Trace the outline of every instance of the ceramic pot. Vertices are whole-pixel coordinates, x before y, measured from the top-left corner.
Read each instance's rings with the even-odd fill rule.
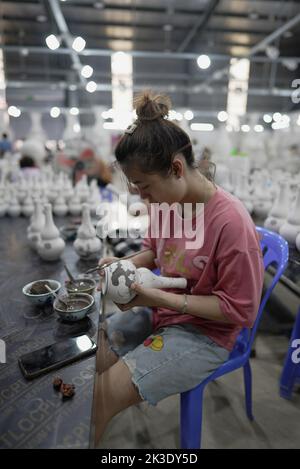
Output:
[[[81,205],[79,196],[76,194],[70,199],[69,204],[69,211],[73,216],[77,216],[80,215],[81,211]]]
[[[34,211],[34,207],[32,199],[30,195],[31,194],[28,194],[24,201],[24,206],[23,204],[22,211],[23,215],[27,217],[31,217],[33,215]]]

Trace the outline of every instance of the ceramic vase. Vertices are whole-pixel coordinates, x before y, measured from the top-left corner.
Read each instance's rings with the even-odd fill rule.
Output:
[[[108,266],[104,271],[104,278],[101,285],[102,293],[116,303],[125,304],[132,300],[137,294],[129,288],[134,281],[148,288],[179,288],[184,289],[187,285],[187,280],[182,278],[161,277],[154,274],[147,268],[141,268],[137,269],[131,261],[127,260],[119,260]]]
[[[82,221],[81,225],[78,230],[76,239],[74,242],[74,248],[76,252],[80,258],[88,260],[98,258],[100,254],[102,245],[101,241],[96,235],[96,230],[93,225],[91,221],[90,214],[90,209],[89,204],[86,203],[82,205]]]
[[[7,212],[9,216],[14,218],[19,216],[21,213],[21,208],[18,201],[14,190],[12,190],[11,193],[11,197],[10,204],[8,207]]]
[[[36,202],[34,212],[31,218],[31,222],[27,229],[27,238],[28,242],[32,249],[37,250],[38,244],[40,240],[41,235],[41,231],[43,230],[45,223],[45,216],[43,212],[43,207],[41,203],[40,202]]]
[[[45,223],[44,227],[41,232],[40,240],[38,243],[37,251],[41,258],[47,261],[54,261],[59,259],[64,249],[65,245],[64,240],[60,237],[60,233],[53,221],[52,210],[51,204],[45,204]]]
[[[81,211],[81,205],[79,196],[75,193],[73,197],[70,200],[68,205],[69,207],[69,211],[73,216],[77,216],[80,215]]]
[[[62,217],[66,215],[68,211],[68,207],[65,202],[64,195],[63,197],[62,193],[61,191],[55,201],[53,208],[54,215]]]
[[[33,215],[34,211],[34,207],[32,199],[29,193],[28,193],[24,201],[24,203],[22,207],[22,211],[23,215],[27,217],[31,217]]]

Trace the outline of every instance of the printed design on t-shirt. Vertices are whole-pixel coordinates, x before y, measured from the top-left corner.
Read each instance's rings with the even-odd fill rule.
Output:
[[[203,271],[205,266],[209,260],[209,256],[200,256],[192,257],[192,254],[188,255],[186,251],[179,246],[175,244],[167,243],[162,251],[161,256],[161,269],[162,275],[168,275],[168,273],[176,272],[180,275],[186,278],[193,278],[195,274],[195,270],[193,274],[193,271],[195,268],[199,271]]]
[[[162,336],[158,335],[159,336],[151,336],[146,339],[143,343],[145,347],[149,347],[154,351],[161,351],[164,345]]]
[[[207,256],[196,256],[192,261],[193,264],[197,269],[204,270],[205,267],[209,259],[209,257]]]

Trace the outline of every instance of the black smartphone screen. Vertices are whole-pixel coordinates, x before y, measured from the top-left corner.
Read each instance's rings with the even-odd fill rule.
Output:
[[[19,365],[25,377],[29,379],[51,370],[61,367],[62,365],[70,363],[83,357],[91,354],[95,352],[97,348],[96,344],[86,335],[76,337],[64,340],[26,354],[19,358]]]

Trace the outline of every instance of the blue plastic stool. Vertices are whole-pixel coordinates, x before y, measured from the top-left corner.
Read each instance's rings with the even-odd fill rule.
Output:
[[[298,363],[293,362],[292,357],[293,354],[296,350],[296,348],[291,346],[295,339],[300,339],[300,308],[299,308],[293,329],[290,342],[289,347],[283,368],[280,380],[280,396],[287,399],[291,399],[294,385],[300,381],[300,362]],[[300,346],[298,343],[297,348],[298,350]],[[300,357],[300,353],[297,353],[298,357]]]
[[[265,270],[271,264],[275,264],[277,268],[276,273],[271,283],[263,296],[253,328],[249,329],[244,328],[239,335],[233,350],[230,355],[228,361],[226,362],[195,388],[181,394],[180,419],[181,445],[181,449],[195,449],[200,448],[201,444],[202,411],[203,393],[206,385],[217,378],[233,371],[239,368],[243,367],[244,376],[245,396],[246,412],[249,419],[253,421],[252,406],[252,381],[250,364],[249,360],[251,349],[262,313],[271,293],[287,265],[289,253],[288,244],[281,236],[276,233],[260,227],[256,227],[260,237],[260,241],[264,259],[264,264]]]

